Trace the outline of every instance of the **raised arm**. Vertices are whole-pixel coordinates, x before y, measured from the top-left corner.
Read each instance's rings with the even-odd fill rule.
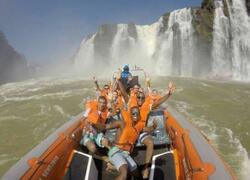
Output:
[[[97,80],[96,77],[93,77],[94,83],[96,87],[97,92],[98,91],[102,91],[101,90],[100,88]]]
[[[175,86],[171,81],[168,86],[168,89],[166,95],[165,95],[161,98],[153,103],[152,108],[153,109],[157,108],[159,106],[167,100],[173,93],[175,89]]]
[[[148,93],[151,94],[151,87],[150,78],[148,77],[146,77],[146,85]]]

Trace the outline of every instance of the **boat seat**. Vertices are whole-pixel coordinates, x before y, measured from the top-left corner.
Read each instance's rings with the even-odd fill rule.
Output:
[[[166,132],[165,124],[166,122],[166,118],[163,110],[154,110],[149,113],[147,121],[147,126],[149,127],[153,125],[153,121],[156,120],[157,122],[157,128],[153,131],[152,136],[154,143],[155,146],[162,145],[170,145],[170,139],[167,133]],[[137,142],[136,146],[139,147],[144,145],[139,142]]]
[[[149,180],[175,180],[176,178],[176,171],[175,162],[174,158],[173,151],[167,151],[153,156],[152,161],[152,163],[150,171],[150,175]]]
[[[72,159],[71,160],[69,168],[64,177],[64,180],[83,180],[87,179],[96,180],[98,179],[98,172],[92,156],[88,154],[78,151],[74,150]]]

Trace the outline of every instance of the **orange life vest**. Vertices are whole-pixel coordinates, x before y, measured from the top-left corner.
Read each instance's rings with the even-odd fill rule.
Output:
[[[162,95],[159,94],[155,95],[149,94],[149,98],[150,98],[152,103],[153,103],[158,100],[162,98]]]
[[[124,120],[125,125],[124,128],[123,128],[116,146],[123,150],[130,152],[131,152],[135,143],[138,138],[140,133],[142,130],[142,126],[138,126],[138,122],[139,123],[138,121],[135,126],[133,126],[132,121],[132,119],[130,117],[130,113],[127,111],[122,111],[122,116]]]
[[[96,100],[90,100],[92,101],[88,101],[86,105],[86,109],[90,109],[90,113],[89,111],[87,118],[87,121],[94,124],[101,123],[101,124],[105,124],[108,114],[108,110],[106,109],[103,111],[99,111],[98,108],[98,101]]]
[[[124,103],[125,103],[122,97],[119,95],[117,100],[114,104],[116,111],[119,111],[124,109]]]
[[[147,95],[145,101],[142,105],[142,106],[139,107],[140,111],[142,109],[151,109],[152,103],[153,105],[152,99],[148,96]],[[138,106],[137,99],[137,98],[135,95],[134,97],[130,97],[130,99],[128,103],[128,109],[130,110],[132,107],[137,106]]]

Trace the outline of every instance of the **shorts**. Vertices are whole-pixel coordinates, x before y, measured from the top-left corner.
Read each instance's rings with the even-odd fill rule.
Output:
[[[130,172],[131,172],[137,169],[137,165],[133,159],[129,154],[129,152],[125,151],[122,150],[117,147],[112,147],[114,148],[111,148],[110,152],[109,151],[109,158],[111,162],[119,172],[119,168],[123,165],[125,164],[127,165]],[[110,153],[112,151],[114,152],[112,153]]]
[[[83,135],[82,140],[81,138],[80,144],[84,145],[85,147],[88,141],[92,141],[96,143],[98,146],[103,148],[104,146],[102,144],[102,139],[104,138],[104,134],[102,133],[93,133],[85,132]]]
[[[146,138],[150,136],[150,134],[148,132],[144,132],[140,134],[138,139],[137,142],[141,144],[143,144],[143,142]]]

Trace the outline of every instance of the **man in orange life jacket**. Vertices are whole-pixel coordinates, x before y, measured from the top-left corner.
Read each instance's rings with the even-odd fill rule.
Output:
[[[96,87],[96,90],[98,95],[96,96],[102,96],[106,97],[106,100],[110,91],[110,86],[107,84],[106,83],[103,87],[103,89],[101,89],[96,78],[97,77],[93,77],[94,82]]]
[[[109,113],[107,107],[107,101],[105,97],[103,96],[99,96],[98,101],[94,100],[87,102],[86,107],[85,113],[83,115],[83,120],[84,126],[83,133],[83,137],[80,143],[87,147],[91,154],[98,154],[96,146],[97,145],[100,147],[105,147],[109,148],[107,142],[108,140],[105,138],[103,133],[96,128],[99,124],[104,125],[106,121],[106,120],[109,116]]]
[[[113,114],[115,114],[116,115],[120,113],[123,108],[124,110],[124,104],[125,106],[124,102],[125,103],[121,95],[119,95],[118,90],[114,90],[112,93],[110,98],[108,99],[111,107],[112,109]]]
[[[119,135],[118,140],[115,144],[109,151],[108,155],[111,162],[119,172],[119,177],[118,175],[117,180],[123,180],[127,178],[127,174],[128,170],[134,175],[137,176],[141,176],[138,174],[136,162],[131,158],[130,154],[133,150],[134,145],[137,140],[142,141],[139,137],[141,132],[146,131],[153,131],[157,126],[157,125],[154,121],[154,123],[152,127],[146,127],[140,123],[146,121],[141,118],[145,118],[140,115],[140,111],[138,107],[137,108],[136,106],[131,108],[129,112],[127,111],[122,111],[122,119],[124,120],[116,121],[106,125],[105,128],[106,130],[111,129],[117,128],[120,129],[121,133]],[[153,147],[151,147],[152,149],[151,150],[153,151]]]

